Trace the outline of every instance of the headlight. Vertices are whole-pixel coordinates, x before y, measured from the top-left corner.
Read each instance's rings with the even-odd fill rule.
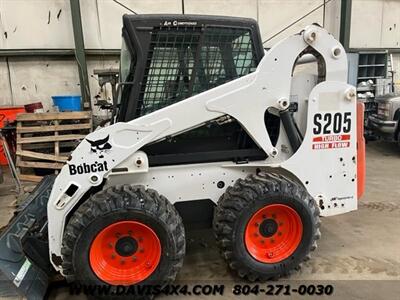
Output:
[[[386,117],[389,117],[390,115],[391,103],[390,103],[384,102],[386,103],[379,103],[378,106],[378,115],[382,115]]]
[[[389,110],[391,106],[392,105],[388,102],[384,102],[386,103],[379,103],[378,105],[378,109],[380,109]]]

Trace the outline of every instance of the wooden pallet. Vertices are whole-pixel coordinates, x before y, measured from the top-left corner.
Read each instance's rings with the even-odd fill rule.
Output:
[[[34,181],[39,182],[42,178],[41,174],[53,173],[57,173],[62,167],[70,154],[79,143],[92,129],[91,112],[61,112],[59,113],[39,113],[19,114],[17,117],[17,136],[16,163],[20,176],[20,180]]]

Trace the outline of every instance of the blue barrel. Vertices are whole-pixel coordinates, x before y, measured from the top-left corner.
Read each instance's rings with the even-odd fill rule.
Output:
[[[81,111],[81,96],[52,96],[53,101],[55,106],[57,106],[60,112],[71,111]]]

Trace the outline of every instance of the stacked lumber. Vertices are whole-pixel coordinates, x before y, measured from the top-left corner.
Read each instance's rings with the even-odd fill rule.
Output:
[[[17,130],[16,165],[18,169],[21,180],[34,181],[39,182],[43,176],[54,173],[57,174],[64,164],[70,154],[84,137],[92,131],[92,125],[91,112],[82,112],[37,113],[18,114],[17,118]]]

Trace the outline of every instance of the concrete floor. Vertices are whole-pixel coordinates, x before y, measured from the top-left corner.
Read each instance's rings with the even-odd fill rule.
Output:
[[[294,288],[301,284],[331,284],[334,288],[334,293],[329,299],[400,299],[400,151],[395,144],[379,142],[372,142],[367,145],[367,177],[366,192],[359,205],[359,210],[342,215],[322,219],[322,236],[317,249],[311,260],[303,264],[302,268],[289,278],[283,280],[282,284],[289,284]],[[188,240],[187,253],[183,269],[179,273],[176,283],[192,285],[202,283],[226,285],[224,299],[232,299],[236,298],[231,291],[233,284],[241,283],[238,278],[229,271],[223,259],[219,255],[211,231],[207,230],[187,232]],[[13,197],[4,197],[0,198],[0,226],[6,223],[10,215],[10,209],[9,204]],[[56,287],[50,293],[50,299],[71,299],[66,288]],[[168,298],[202,299],[213,297],[201,296],[176,296]],[[243,296],[242,299],[253,299],[258,297],[252,296]],[[304,299],[304,296],[298,296],[294,295],[289,298]],[[288,296],[274,297],[274,299],[288,299]],[[73,297],[79,299],[83,297]]]

